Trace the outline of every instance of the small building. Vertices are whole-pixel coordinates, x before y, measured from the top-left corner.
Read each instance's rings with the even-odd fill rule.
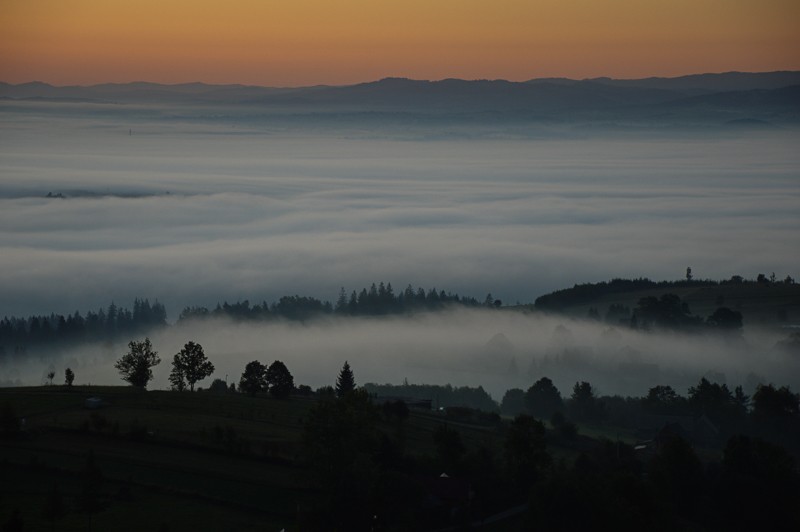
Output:
[[[84,408],[93,410],[102,408],[105,404],[101,398],[97,397],[90,397],[85,400],[84,404]]]

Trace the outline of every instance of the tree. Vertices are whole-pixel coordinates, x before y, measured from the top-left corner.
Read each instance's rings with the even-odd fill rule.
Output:
[[[354,375],[347,361],[346,360],[337,379],[336,386],[336,396],[340,398],[351,392],[355,389],[355,384]]]
[[[173,382],[173,375],[176,382],[181,382],[184,378],[191,391],[193,391],[195,383],[211,375],[214,370],[214,366],[207,358],[201,345],[190,340],[179,353],[174,356],[173,363],[173,370],[169,380]],[[182,387],[176,387],[176,389],[182,389]]]
[[[755,393],[752,398],[753,406],[753,413],[757,418],[766,419],[778,419],[782,418],[795,419],[800,415],[800,394],[791,393],[791,389],[785,386],[777,388],[771,384],[768,385],[759,385]]]
[[[516,388],[507,390],[502,400],[501,407],[501,413],[508,415],[517,415],[523,413],[525,410],[525,393],[522,389]]]
[[[169,376],[169,381],[173,390],[181,392],[186,389],[186,382],[184,373],[179,361],[179,354],[174,355],[172,364],[173,368]]]
[[[55,377],[55,371],[50,369],[46,375],[46,378],[49,385],[52,385],[54,377]]]
[[[160,359],[157,352],[152,350],[152,345],[149,338],[145,338],[142,342],[132,341],[128,343],[129,352],[124,355],[115,363],[114,367],[120,372],[122,379],[137,387],[146,388],[147,384],[153,378],[152,367],[160,363]]]
[[[66,386],[72,386],[75,376],[74,372],[69,368],[66,368],[65,373],[65,382]]]
[[[549,462],[550,458],[545,449],[545,428],[543,423],[526,414],[520,414],[513,420],[508,429],[504,448],[506,461],[509,470],[516,481],[522,484],[531,482]]]
[[[266,375],[266,367],[258,361],[252,361],[247,364],[243,373],[240,379],[239,387],[240,391],[252,395],[254,395],[267,388]]]
[[[228,384],[223,380],[218,378],[214,379],[210,386],[209,385],[208,391],[218,393],[225,393],[229,391]]]
[[[560,393],[551,380],[547,377],[543,377],[527,390],[525,397],[525,403],[528,410],[532,415],[545,419],[549,419],[555,412],[563,409],[563,401]]]
[[[718,307],[712,315],[707,318],[707,323],[713,328],[723,331],[728,331],[732,332],[741,331],[743,324],[742,315],[740,312],[732,310],[726,307]]]
[[[671,386],[659,385],[649,389],[648,394],[643,401],[643,405],[646,410],[652,414],[667,415],[679,415],[685,408],[686,404],[686,400],[677,394]]]
[[[714,383],[703,377],[697,385],[689,388],[689,396],[688,403],[689,407],[696,415],[705,414],[716,424],[722,426],[728,426],[740,418],[743,413],[737,404],[736,400],[727,385]]]
[[[267,368],[265,376],[266,382],[269,389],[269,393],[274,397],[280,399],[288,397],[294,389],[294,382],[291,374],[283,362],[276,360]]]
[[[596,420],[602,416],[602,404],[598,402],[590,383],[583,381],[575,383],[572,396],[571,395],[570,410],[573,418],[578,421],[589,421]]]
[[[684,330],[698,325],[701,321],[700,317],[692,316],[687,303],[682,301],[678,295],[667,293],[658,298],[652,296],[644,297],[639,300],[635,314],[638,323],[643,329],[659,328],[677,330]]]

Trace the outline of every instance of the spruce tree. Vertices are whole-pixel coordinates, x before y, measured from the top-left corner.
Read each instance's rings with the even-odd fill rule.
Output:
[[[336,394],[339,399],[355,389],[355,382],[353,373],[347,361],[345,361],[344,365],[337,379],[336,386]]]

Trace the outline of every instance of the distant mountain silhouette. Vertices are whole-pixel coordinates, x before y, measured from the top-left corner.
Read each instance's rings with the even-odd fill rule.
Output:
[[[145,82],[58,87],[40,82],[17,84],[0,83],[0,98],[18,100],[78,101],[82,102],[187,105],[229,105],[303,114],[358,113],[400,113],[424,115],[432,119],[445,117],[462,120],[562,120],[601,121],[628,120],[728,123],[797,123],[800,119],[800,72],[777,72],[755,73],[730,72],[718,74],[702,74],[670,78],[649,78],[636,80],[543,78],[524,82],[448,79],[433,81],[392,78],[346,86],[320,86],[288,88],[192,83],[169,85]]]
[[[761,89],[776,89],[792,85],[800,85],[800,72],[794,71],[777,71],[775,72],[755,73],[735,72],[700,74],[669,78],[653,77],[649,78],[625,80],[617,80],[609,78],[596,78],[589,81],[615,86],[654,88],[698,94],[699,93],[741,91]]]

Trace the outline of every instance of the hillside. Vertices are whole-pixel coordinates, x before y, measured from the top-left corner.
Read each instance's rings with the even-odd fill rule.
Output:
[[[581,284],[540,296],[535,303],[535,307],[540,310],[562,313],[579,317],[586,317],[591,309],[596,309],[601,317],[605,317],[610,307],[614,305],[635,309],[640,299],[647,297],[659,297],[668,293],[674,294],[687,303],[692,314],[702,317],[707,317],[720,307],[726,307],[741,312],[745,326],[757,326],[780,327],[800,324],[800,285],[795,283],[742,281],[738,282],[694,281],[656,282],[645,279],[632,280],[617,279],[607,282]]]
[[[304,513],[314,508],[320,495],[313,471],[304,463],[301,446],[304,420],[316,400],[299,397],[283,400],[234,393],[141,391],[131,387],[49,386],[30,388],[0,388],[4,428],[0,432],[2,482],[0,486],[0,521],[7,519],[11,506],[19,508],[27,529],[46,529],[43,513],[56,489],[66,514],[57,518],[57,530],[208,530],[303,530]],[[434,452],[432,434],[441,421],[434,413],[412,412],[403,435],[407,452],[424,458]],[[487,445],[499,450],[498,435],[485,426],[460,423],[457,427],[467,450]],[[11,412],[24,421],[19,436],[9,436],[5,426]],[[100,397],[104,405],[97,409],[86,409],[87,398]],[[79,508],[91,494],[91,510]],[[381,425],[388,432],[395,430],[389,425]]]

